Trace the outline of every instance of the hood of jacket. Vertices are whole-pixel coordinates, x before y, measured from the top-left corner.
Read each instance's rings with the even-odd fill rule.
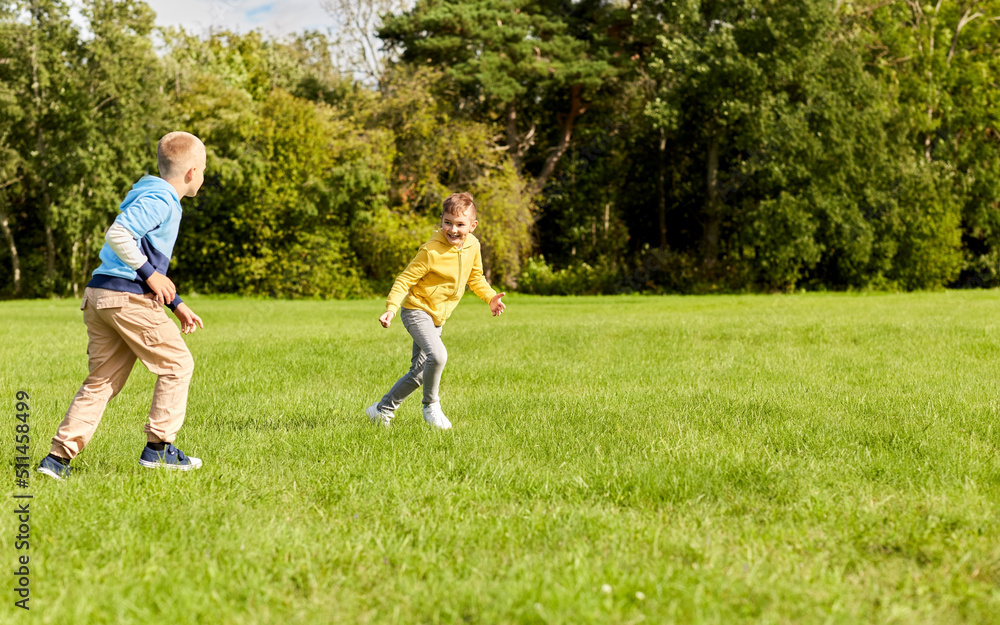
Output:
[[[137,181],[133,186],[119,206],[119,210],[123,211],[140,197],[148,195],[152,195],[157,196],[164,201],[171,204],[175,203],[180,204],[180,199],[174,187],[161,178],[155,176],[147,175]]]

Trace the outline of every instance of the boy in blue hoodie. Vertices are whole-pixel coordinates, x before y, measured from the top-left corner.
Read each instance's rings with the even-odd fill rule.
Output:
[[[122,389],[137,358],[158,377],[145,430],[147,442],[138,461],[142,467],[181,470],[198,469],[202,461],[186,455],[172,445],[185,417],[188,390],[195,363],[181,335],[204,327],[202,320],[177,296],[175,286],[166,275],[182,216],[181,197],[194,197],[202,185],[206,161],[205,147],[197,137],[185,132],[171,132],[161,139],[156,150],[160,177],[144,176],[133,187],[119,208],[121,212],[108,230],[100,256],[101,263],[86,288],[81,307],[88,333],[89,374],[77,393],[54,437],[50,454],[43,459],[37,471],[57,479],[69,476],[70,462],[90,440],[99,423],[108,402]],[[163,304],[169,306],[181,323],[180,330],[164,313]]]

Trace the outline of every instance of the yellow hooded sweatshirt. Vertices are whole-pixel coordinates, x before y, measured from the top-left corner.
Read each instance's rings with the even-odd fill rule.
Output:
[[[413,260],[397,278],[387,298],[386,310],[397,314],[401,304],[405,308],[423,310],[431,316],[435,325],[441,326],[456,307],[464,293],[466,283],[478,297],[488,303],[498,294],[490,287],[483,274],[480,242],[471,233],[467,235],[461,250],[450,243],[439,229],[430,241],[421,246]]]

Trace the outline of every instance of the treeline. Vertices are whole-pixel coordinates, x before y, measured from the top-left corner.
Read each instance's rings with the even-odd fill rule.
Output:
[[[202,137],[210,151],[205,187],[186,207],[171,274],[183,291],[299,297],[347,297],[380,294],[435,227],[442,198],[454,190],[468,190],[477,198],[486,266],[493,282],[537,293],[776,291],[796,289],[908,289],[1000,285],[1000,0],[949,1],[693,0],[659,1],[418,0],[409,11],[385,16],[377,33],[389,60],[375,82],[357,80],[336,65],[328,38],[314,31],[282,40],[220,31],[205,37],[154,29],[151,9],[138,0],[86,0],[81,3],[0,1],[0,296],[27,297],[79,295],[95,266],[105,230],[135,178],[155,170],[155,141],[168,130],[186,129]]]

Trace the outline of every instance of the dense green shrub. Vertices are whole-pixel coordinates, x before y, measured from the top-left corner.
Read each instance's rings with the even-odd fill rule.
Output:
[[[614,293],[620,286],[620,277],[611,269],[601,266],[595,267],[583,262],[567,268],[555,270],[545,260],[542,256],[528,258],[522,270],[518,287],[522,292],[541,295],[577,295]]]

